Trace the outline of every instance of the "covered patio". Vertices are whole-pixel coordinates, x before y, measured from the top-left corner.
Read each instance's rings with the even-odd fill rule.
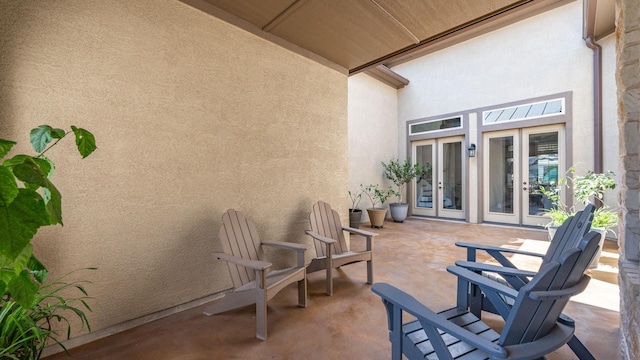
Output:
[[[210,317],[201,314],[205,304],[69,350],[73,359],[361,359],[389,359],[390,345],[386,328],[386,313],[380,300],[365,283],[366,277],[365,263],[347,266],[336,272],[333,298],[326,295],[323,271],[308,276],[309,300],[307,309],[296,307],[296,286],[290,286],[269,302],[268,313],[269,341],[255,339],[255,308],[251,306]],[[379,229],[374,248],[374,281],[390,283],[407,291],[434,310],[443,310],[455,304],[456,279],[444,269],[465,256],[465,250],[454,245],[455,241],[476,242],[535,251],[545,251],[547,234],[543,230],[410,218],[403,223],[385,222],[384,229]],[[572,300],[564,311],[577,321],[577,337],[590,349],[596,359],[620,359],[618,267],[618,248],[615,242],[607,240],[598,268],[590,271],[592,279],[586,291]],[[547,358],[552,359],[576,359],[566,345]],[[352,237],[352,248],[363,247],[363,238]],[[485,316],[493,326],[500,327],[501,321],[495,317]],[[59,353],[47,359],[68,359],[67,355]],[[525,266],[537,268],[536,262],[527,261]],[[513,259],[519,263],[525,259]]]

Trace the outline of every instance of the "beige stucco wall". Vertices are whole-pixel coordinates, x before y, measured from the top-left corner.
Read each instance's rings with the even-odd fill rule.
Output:
[[[573,91],[573,162],[581,172],[593,167],[593,151],[584,145],[593,142],[592,51],[587,48],[582,37],[582,2],[577,1],[428,55],[394,67],[392,69],[412,82],[398,93],[398,127],[403,143],[406,143],[406,121],[416,119],[458,112],[569,91]],[[475,171],[473,165],[470,170]]]
[[[88,287],[94,312],[88,315],[94,332],[221,291],[230,286],[226,265],[214,262],[210,253],[222,250],[216,237],[222,213],[231,207],[242,211],[258,225],[263,238],[278,241],[311,242],[304,234],[311,205],[319,198],[342,207],[347,201],[347,77],[174,0],[99,1],[95,0],[57,1],[0,1],[0,137],[19,141],[18,151],[28,151],[28,130],[45,122],[63,128],[73,124],[91,130],[97,138],[98,150],[84,161],[74,154],[72,142],[62,143],[48,155],[57,162],[58,169],[53,180],[63,195],[64,227],[41,229],[36,238],[36,252],[56,277],[71,270],[92,266],[99,270],[80,275],[93,282]],[[279,258],[279,266],[290,261]]]
[[[393,184],[384,177],[384,172],[381,162],[387,163],[393,158],[404,159],[404,152],[399,154],[398,145],[397,108],[397,90],[365,74],[361,73],[350,77],[348,81],[349,98],[348,103],[348,116],[349,120],[348,141],[349,155],[348,159],[349,173],[349,188],[352,192],[359,189],[361,184],[378,184],[384,188]],[[365,196],[358,207],[364,210],[371,207],[371,203]],[[363,211],[363,221],[368,221],[367,212]]]

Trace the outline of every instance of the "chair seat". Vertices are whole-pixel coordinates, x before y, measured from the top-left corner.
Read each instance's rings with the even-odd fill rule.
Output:
[[[416,320],[403,325],[403,352],[410,358],[438,359],[433,346],[428,338],[419,321]],[[441,312],[439,314],[446,317],[446,319],[496,344],[501,336],[478,318],[467,310],[458,308],[452,308]],[[439,332],[452,355],[456,359],[489,359],[488,355],[475,347],[464,342],[439,330]]]
[[[291,283],[290,279],[293,280],[300,280],[304,279],[305,275],[305,268],[288,268],[286,269],[276,270],[270,271],[267,275],[267,289],[271,292],[273,288],[279,290],[282,288],[277,285],[284,283],[283,287]],[[234,290],[238,292],[244,291],[256,289],[256,282],[250,282]],[[277,293],[278,291],[273,292]]]

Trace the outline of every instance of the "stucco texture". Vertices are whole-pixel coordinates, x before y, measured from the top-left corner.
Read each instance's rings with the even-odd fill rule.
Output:
[[[26,1],[0,0],[0,137],[20,142],[14,152],[29,152],[28,130],[44,123],[63,128],[75,125],[94,132],[99,150],[82,161],[68,138],[47,154],[59,166],[53,179],[63,196],[64,227],[41,228],[35,239],[36,253],[56,277],[78,268],[97,267],[98,271],[73,274],[93,282],[87,286],[93,311],[88,317],[95,331],[216,293],[231,287],[226,265],[214,261],[210,253],[221,250],[217,234],[223,212],[230,208],[242,211],[257,224],[263,239],[312,243],[304,233],[312,203],[320,199],[338,205],[347,204],[347,77],[174,0],[98,1]],[[295,260],[278,253],[275,267],[287,265]]]
[[[513,101],[519,101],[569,91],[573,91],[573,139],[569,146],[573,146],[574,162],[580,172],[590,168],[593,161],[593,151],[584,151],[584,144],[593,141],[593,54],[582,38],[582,2],[577,1],[560,7],[395,67],[392,69],[412,82],[399,91],[398,101],[400,141],[406,143],[406,121],[492,106]]]
[[[356,192],[360,189],[360,185],[377,184],[384,188],[393,184],[385,178],[381,162],[387,163],[392,159],[398,157],[397,103],[397,90],[384,84],[368,75],[363,73],[348,77],[349,96],[348,108],[349,114],[348,144],[349,148],[349,188],[352,192]],[[371,203],[365,195],[357,208],[364,210],[371,207]],[[368,221],[367,211],[363,211],[363,221]],[[399,157],[404,160],[404,151]],[[395,198],[388,201],[396,201]]]

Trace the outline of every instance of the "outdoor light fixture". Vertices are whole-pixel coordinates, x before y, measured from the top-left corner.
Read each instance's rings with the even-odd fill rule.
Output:
[[[468,156],[471,157],[475,157],[476,155],[476,145],[472,143],[471,143],[468,149]]]

